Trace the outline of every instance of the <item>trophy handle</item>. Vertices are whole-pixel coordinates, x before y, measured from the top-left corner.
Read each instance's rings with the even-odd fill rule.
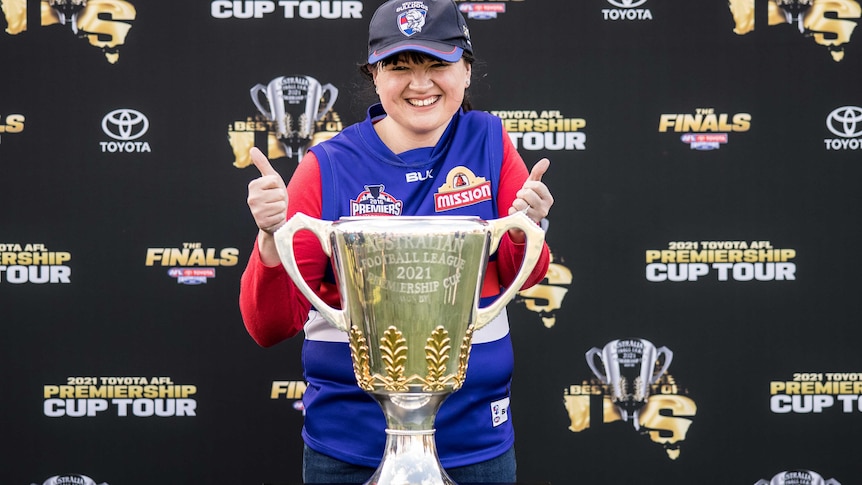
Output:
[[[600,356],[603,350],[594,347],[589,350],[585,354],[587,363],[590,368],[596,377],[598,377],[603,383],[607,384],[611,383],[609,379],[606,375],[599,371],[595,364],[595,360],[596,356]]]
[[[274,234],[276,245],[281,261],[287,272],[303,295],[309,300],[314,308],[328,321],[337,328],[345,332],[349,330],[349,325],[345,309],[335,309],[323,301],[311,288],[302,277],[294,256],[294,249],[293,240],[295,233],[303,229],[311,231],[318,238],[325,254],[331,257],[332,247],[329,238],[333,222],[316,219],[301,213],[296,213],[280,228]]]
[[[315,121],[319,121],[330,110],[334,104],[337,98],[338,93],[338,89],[328,82],[327,84],[323,85],[321,89],[323,93],[329,92],[328,100],[327,105],[323,108],[319,110],[315,118]]]
[[[544,240],[544,231],[521,211],[509,216],[488,222],[491,236],[491,246],[489,254],[496,251],[505,232],[512,228],[522,229],[526,236],[524,258],[516,278],[502,294],[487,307],[478,309],[476,313],[475,328],[477,330],[485,326],[498,315],[521,288],[534,268],[541,254]]]
[[[760,479],[753,485],[769,485],[769,483],[767,480],[761,479]]]
[[[257,108],[263,115],[269,119],[273,119],[273,114],[269,111],[261,104],[260,99],[260,93],[263,92],[265,96],[266,94],[267,87],[261,84],[257,84],[250,89],[250,94],[253,102]]]
[[[657,349],[656,354],[657,358],[663,354],[665,355],[664,362],[662,368],[658,372],[653,374],[650,383],[653,384],[665,373],[671,363],[673,354],[671,350],[664,346]]]

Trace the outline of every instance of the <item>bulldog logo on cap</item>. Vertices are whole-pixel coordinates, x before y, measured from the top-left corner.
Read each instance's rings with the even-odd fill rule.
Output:
[[[424,25],[427,13],[427,10],[415,9],[411,9],[411,10],[401,13],[397,19],[399,27],[402,33],[409,37],[417,33],[421,32]]]

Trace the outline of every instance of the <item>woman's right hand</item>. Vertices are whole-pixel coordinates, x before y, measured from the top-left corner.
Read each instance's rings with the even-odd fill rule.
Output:
[[[269,266],[274,266],[280,262],[273,237],[274,232],[286,223],[288,200],[285,182],[266,157],[256,146],[249,151],[252,161],[262,176],[251,181],[248,186],[248,194],[247,203],[255,222],[259,229],[258,244],[262,261]]]

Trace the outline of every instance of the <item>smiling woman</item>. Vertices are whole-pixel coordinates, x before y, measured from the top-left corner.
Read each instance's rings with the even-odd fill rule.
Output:
[[[473,46],[466,23],[454,0],[387,1],[377,9],[369,25],[368,56],[361,70],[375,86],[379,101],[368,108],[366,120],[346,128],[333,138],[310,147],[287,185],[258,149],[251,149],[251,157],[262,176],[249,183],[248,206],[260,231],[241,282],[240,306],[247,331],[261,346],[270,346],[304,331],[303,362],[308,387],[303,396],[304,416],[303,483],[363,483],[372,477],[385,452],[387,424],[376,401],[356,384],[347,333],[333,330],[309,302],[281,265],[273,234],[298,212],[327,221],[356,216],[470,216],[489,221],[521,210],[536,223],[547,215],[554,201],[542,178],[550,163],[543,159],[529,172],[498,117],[483,111],[471,111],[465,99],[472,72]],[[436,416],[436,443],[441,465],[455,482],[516,482],[514,430],[509,408],[514,355],[505,311],[473,335],[469,371],[462,387],[444,400]],[[341,304],[330,261],[315,236],[303,231],[297,233],[293,245],[296,265],[308,286],[329,306]],[[524,233],[520,229],[505,230],[493,260],[486,263],[481,306],[491,304],[515,279],[525,255]],[[431,292],[453,282],[435,279],[405,258],[405,266],[392,271],[409,281],[399,283],[410,291]],[[550,259],[547,246],[543,244],[540,257],[523,288],[532,286],[544,279]],[[393,283],[380,279],[379,288]]]
[[[417,148],[435,146],[454,115],[461,108],[467,87],[470,83],[471,65],[462,58],[453,63],[440,60],[425,54],[402,52],[384,60],[379,61],[369,68],[382,106],[388,116],[375,124],[376,132],[387,146],[397,153]]]

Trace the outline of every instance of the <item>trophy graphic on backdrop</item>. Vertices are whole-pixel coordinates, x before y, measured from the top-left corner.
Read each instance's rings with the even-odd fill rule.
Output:
[[[753,485],[841,485],[835,478],[826,479],[819,474],[809,470],[794,470],[792,471],[786,471],[778,474],[768,481],[764,479],[758,481]]]
[[[298,213],[274,234],[281,261],[296,285],[322,315],[334,326],[348,333],[351,356],[357,383],[379,403],[386,418],[386,443],[382,461],[367,484],[384,485],[420,484],[425,485],[455,485],[440,465],[434,438],[434,423],[438,410],[446,398],[461,387],[465,379],[473,333],[487,324],[502,311],[528,278],[543,250],[544,232],[522,212],[488,222],[474,217],[407,216],[346,217],[334,222],[320,220]],[[317,236],[326,254],[330,256],[340,292],[342,309],[330,308],[305,282],[295,261],[292,238],[299,230],[309,230]],[[488,255],[495,252],[503,235],[511,228],[521,229],[526,235],[525,258],[515,279],[492,304],[482,309],[478,306]]]
[[[638,411],[646,404],[650,390],[650,385],[654,384],[666,371],[672,360],[672,352],[666,347],[657,348],[648,340],[637,338],[612,340],[601,349],[594,347],[586,352],[586,361],[593,372],[609,389],[612,401],[618,408],[625,422],[632,418],[635,429],[639,429]],[[603,372],[596,365],[596,356],[602,365]],[[663,357],[660,369],[655,371],[660,357]]]
[[[776,4],[783,10],[788,23],[796,25],[800,33],[804,33],[805,29],[803,22],[805,13],[812,5],[814,0],[776,0]]]
[[[59,19],[61,25],[66,25],[68,20],[72,30],[76,35],[78,33],[77,22],[77,16],[80,11],[87,6],[87,0],[49,0],[49,5],[57,11]]]
[[[269,120],[274,123],[276,137],[283,145],[289,158],[295,156],[300,160],[311,142],[318,121],[331,109],[338,96],[338,90],[331,84],[322,84],[311,76],[293,75],[291,76],[280,76],[270,81],[266,86],[258,84],[250,89],[251,98],[258,110]],[[261,100],[262,96],[266,101],[265,105]]]

